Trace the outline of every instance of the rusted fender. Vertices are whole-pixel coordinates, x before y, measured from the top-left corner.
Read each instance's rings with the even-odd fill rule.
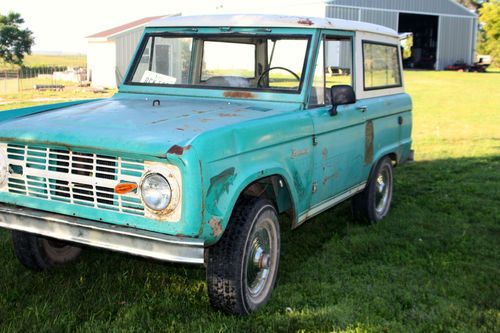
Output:
[[[219,240],[227,226],[239,195],[251,184],[260,179],[274,175],[278,175],[282,177],[290,191],[295,216],[299,216],[296,204],[298,197],[298,193],[291,173],[280,165],[276,164],[263,167],[256,166],[239,170],[233,167],[229,167],[211,178],[209,187],[206,194],[205,214],[202,232],[200,237],[206,240],[206,244],[210,245],[215,243]]]

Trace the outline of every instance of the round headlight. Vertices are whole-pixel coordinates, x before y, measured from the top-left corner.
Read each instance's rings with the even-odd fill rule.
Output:
[[[161,211],[167,208],[171,200],[172,192],[169,182],[165,178],[159,174],[154,173],[146,176],[143,180],[141,184],[141,193],[143,201],[150,209],[157,211]]]

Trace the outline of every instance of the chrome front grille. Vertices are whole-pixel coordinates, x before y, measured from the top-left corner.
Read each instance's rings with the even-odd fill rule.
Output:
[[[90,153],[36,146],[9,144],[7,148],[7,157],[9,168],[9,172],[7,188],[9,192],[47,200],[55,201],[142,216],[144,215],[144,208],[136,190],[126,194],[119,195],[114,192],[115,186],[121,183],[133,183],[138,185],[144,171],[144,165],[142,161]]]

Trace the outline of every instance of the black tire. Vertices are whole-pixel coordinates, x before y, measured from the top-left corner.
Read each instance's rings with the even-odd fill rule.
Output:
[[[394,177],[392,161],[389,157],[383,157],[377,164],[373,170],[367,185],[363,192],[360,193],[353,197],[351,201],[352,205],[352,211],[355,218],[361,222],[376,223],[382,220],[389,213],[393,195],[393,191]]]
[[[272,203],[265,199],[249,199],[238,202],[224,234],[219,242],[208,249],[207,278],[208,293],[212,306],[229,313],[242,315],[252,313],[265,304],[269,299],[275,284],[279,265],[280,251],[280,232],[278,218],[276,210]]]
[[[35,271],[43,271],[76,260],[79,256],[82,250],[81,248],[64,242],[21,231],[12,231],[12,241],[14,252],[19,261],[26,267]]]

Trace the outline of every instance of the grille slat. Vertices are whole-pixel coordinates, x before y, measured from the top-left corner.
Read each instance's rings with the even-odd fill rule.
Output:
[[[144,216],[144,208],[140,199],[136,192],[120,195],[114,194],[114,188],[118,183],[128,182],[138,184],[144,170],[144,163],[136,160],[90,153],[33,146],[26,146],[15,144],[9,144],[7,148],[7,155],[9,166],[11,170],[8,181],[8,188],[9,192],[48,200],[62,202],[131,214]]]

